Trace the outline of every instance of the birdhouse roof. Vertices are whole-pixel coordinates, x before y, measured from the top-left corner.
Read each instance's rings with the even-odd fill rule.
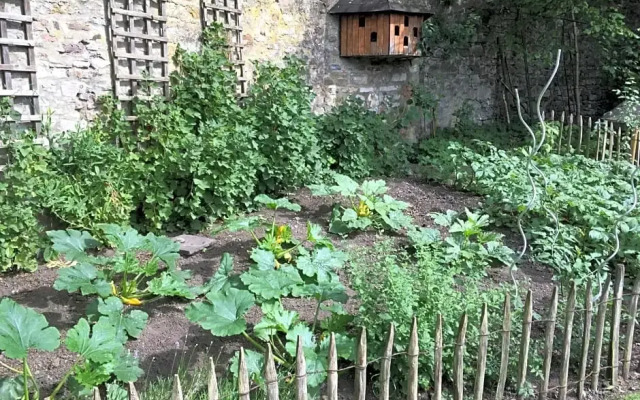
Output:
[[[432,14],[433,7],[428,0],[339,0],[330,8],[329,13],[334,14],[372,13],[379,12],[396,12],[416,14]]]

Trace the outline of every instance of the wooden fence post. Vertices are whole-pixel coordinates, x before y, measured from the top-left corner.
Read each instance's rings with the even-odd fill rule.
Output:
[[[456,344],[454,352],[453,371],[453,385],[454,387],[453,400],[464,400],[464,358],[467,324],[467,314],[464,312],[460,319],[457,336]]]
[[[363,326],[358,344],[356,356],[355,375],[354,388],[355,386],[355,400],[366,400],[366,381],[367,359],[367,345],[366,328]]]
[[[417,318],[413,317],[412,326],[410,337],[409,339],[408,354],[407,353],[409,367],[408,374],[407,400],[418,400],[418,364],[419,350],[418,339]]]
[[[475,379],[474,400],[483,400],[484,383],[486,367],[488,344],[488,314],[486,302],[483,306],[480,327],[480,339],[478,351],[477,366]]]
[[[140,396],[139,396],[137,391],[135,387],[133,382],[129,382],[128,386],[129,392],[129,400],[140,400]]]
[[[573,144],[572,141],[573,127],[574,123],[574,115],[571,113],[569,117],[569,130],[568,147],[568,151],[571,151],[572,149]]]
[[[210,375],[208,383],[208,400],[219,400],[219,392],[218,388],[216,372],[215,368],[215,364],[212,357],[209,358],[210,366]]]
[[[526,297],[522,326],[521,342],[519,358],[517,382],[518,398],[522,398],[521,394],[526,381],[528,366],[528,356],[530,344],[530,339],[532,320],[532,291],[529,290]]]
[[[245,357],[244,348],[241,346],[239,355],[238,376],[238,394],[239,400],[250,400],[250,388],[249,377]]]
[[[591,147],[591,136],[593,132],[592,117],[588,118],[587,126],[586,147],[585,156],[589,158],[590,157]]]
[[[626,341],[624,349],[623,366],[623,378],[628,379],[632,357],[633,344],[635,325],[638,307],[638,302],[640,294],[640,274],[638,274],[633,285],[632,293],[629,306],[629,318],[625,337]]]
[[[609,289],[611,282],[611,276],[609,273],[604,284],[600,298],[598,300],[599,304],[596,319],[596,328],[592,372],[591,388],[594,392],[598,390],[599,376],[601,368],[600,364],[604,337],[604,333],[606,318],[607,305],[609,293]]]
[[[555,333],[555,327],[558,304],[558,287],[554,286],[548,313],[546,325],[544,351],[543,371],[543,376],[540,383],[539,394],[539,399],[543,400],[547,397],[553,350],[553,344]]]
[[[613,158],[613,153],[615,138],[615,130],[612,122],[609,126],[610,132],[609,154],[609,160],[612,160]]]
[[[616,276],[614,285],[612,317],[610,329],[610,350],[609,355],[610,377],[611,385],[615,387],[618,382],[619,360],[619,337],[622,302],[623,287],[625,270],[624,265],[620,264],[616,270]]]
[[[94,387],[93,390],[93,400],[101,400],[101,398],[99,390],[97,387]]]
[[[558,142],[558,147],[557,151],[559,155],[561,153],[562,143],[562,139],[564,127],[565,117],[565,113],[564,110],[561,114],[560,121],[559,133]]]
[[[181,384],[179,377],[176,373],[174,377],[171,400],[184,400],[183,395]]]
[[[278,378],[271,344],[269,343],[267,346],[267,351],[265,357],[265,366],[264,375],[267,392],[267,400],[279,400],[279,391]]]
[[[562,362],[559,386],[559,393],[558,400],[566,400],[566,397],[568,389],[568,377],[571,347],[572,331],[575,311],[576,297],[576,282],[572,282],[567,301],[566,309],[562,355]]]
[[[583,336],[581,353],[581,357],[578,388],[577,392],[578,400],[582,400],[584,396],[585,379],[587,366],[589,358],[590,340],[593,310],[592,307],[592,282],[590,279],[587,283],[585,298],[585,317],[583,329]]]
[[[337,356],[336,346],[335,339],[335,334],[331,332],[329,346],[328,363],[328,367],[327,371],[328,375],[327,380],[327,393],[326,393],[328,400],[338,400],[338,389]]]
[[[307,400],[307,379],[306,362],[304,354],[302,342],[299,335],[297,339],[296,356],[296,400]]]
[[[636,165],[637,152],[638,136],[638,131],[636,130],[633,134],[631,138],[631,155],[630,159],[632,164]]]
[[[390,324],[387,341],[381,361],[380,382],[380,393],[379,400],[389,400],[390,390],[389,391],[390,381],[390,372],[391,362],[393,350],[393,345],[395,332],[395,328],[393,324]]]
[[[595,159],[598,160],[600,159],[600,150],[601,146],[600,142],[601,136],[601,122],[599,119],[596,123],[597,137],[597,142]]]
[[[434,400],[442,400],[442,363],[443,341],[443,335],[442,331],[443,319],[441,314],[438,314],[436,318],[435,343],[434,350]]]
[[[511,312],[510,295],[508,292],[505,296],[503,311],[502,341],[501,352],[501,360],[499,376],[495,399],[498,400],[502,400],[504,393],[507,378],[509,363],[510,335],[511,337]]]
[[[578,118],[579,131],[579,135],[578,152],[580,153],[582,149],[583,135],[584,128],[583,123],[584,123],[582,114]]]

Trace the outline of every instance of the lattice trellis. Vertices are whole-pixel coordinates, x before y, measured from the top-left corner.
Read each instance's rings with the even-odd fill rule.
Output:
[[[15,109],[21,113],[21,122],[38,130],[41,119],[38,94],[38,86],[36,76],[36,65],[31,11],[29,0],[0,0],[0,97],[12,97]]]
[[[110,43],[112,59],[112,69],[115,95],[120,101],[130,120],[136,120],[132,115],[132,102],[134,98],[147,99],[149,95],[169,95],[169,68],[168,39],[166,33],[166,0],[108,0],[108,14],[110,30]],[[141,88],[145,88],[150,87],[149,91],[140,92]]]
[[[229,58],[234,65],[238,78],[238,92],[242,97],[247,93],[247,80],[245,74],[245,62],[243,58],[243,52],[241,18],[242,13],[241,8],[241,0],[200,0],[201,12],[201,23],[204,28],[215,22],[222,24],[228,36]]]

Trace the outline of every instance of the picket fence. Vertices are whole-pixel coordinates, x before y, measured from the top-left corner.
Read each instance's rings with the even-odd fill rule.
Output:
[[[631,292],[624,293],[625,267],[618,266],[614,277],[608,276],[598,299],[593,298],[591,282],[586,285],[583,310],[576,308],[577,294],[576,283],[571,284],[566,298],[564,315],[558,319],[559,289],[554,288],[544,319],[533,321],[533,292],[528,291],[525,301],[519,348],[517,376],[512,380],[518,389],[516,396],[520,399],[527,380],[532,328],[533,322],[544,324],[543,371],[535,389],[538,400],[546,399],[553,393],[558,400],[566,400],[569,392],[575,390],[577,399],[583,399],[589,390],[598,391],[606,376],[607,386],[618,387],[620,377],[627,379],[630,375],[636,319],[640,294],[640,275],[635,279]],[[367,391],[367,366],[379,361],[379,400],[387,400],[395,397],[390,386],[391,362],[398,357],[406,357],[409,365],[408,384],[405,396],[409,400],[418,400],[418,363],[420,355],[429,352],[435,356],[431,400],[442,400],[444,396],[443,377],[443,315],[438,315],[436,323],[434,348],[419,349],[417,322],[414,317],[407,352],[393,353],[394,327],[390,326],[387,342],[383,354],[376,360],[368,360],[366,329],[362,329],[357,346],[356,364],[339,370],[334,334],[330,338],[325,396],[327,400],[338,400],[338,372],[353,370],[355,377],[354,400],[365,400]],[[489,338],[487,305],[482,308],[477,363],[472,396],[474,400],[486,398],[505,399],[511,335],[511,299],[507,293],[504,302],[503,315],[500,348],[488,349]],[[463,371],[468,318],[466,314],[460,317],[455,343],[449,345],[454,348],[451,382],[447,385],[454,400],[464,400],[465,380]],[[266,400],[280,400],[279,379],[271,348],[267,347],[264,375]],[[569,381],[572,334],[576,313],[583,313],[583,335],[581,339],[577,380]],[[284,378],[296,381],[296,400],[307,400],[307,371],[304,353],[299,340],[297,350],[295,375]],[[239,357],[239,375],[236,399],[249,400],[257,386],[251,386],[243,348]],[[488,350],[499,351],[501,362],[497,386],[486,393],[485,376]],[[557,385],[550,388],[550,376],[553,363],[555,332],[559,327],[562,333],[559,369],[557,373]],[[213,360],[210,358],[211,368],[208,386],[208,400],[221,400]],[[175,374],[171,400],[193,400],[184,397],[179,377]],[[129,383],[129,400],[141,400],[134,384]],[[609,347],[606,362],[602,357],[605,344]],[[607,314],[609,318],[609,336],[605,336]],[[94,400],[101,399],[97,388],[94,392]],[[595,315],[595,333],[592,337],[594,311]],[[626,297],[626,308],[622,303]]]
[[[543,113],[543,119],[548,122],[558,122],[560,131],[555,150],[558,154],[572,151],[590,158],[603,161],[612,160],[621,160],[626,159],[636,165],[640,165],[640,130],[625,132],[621,126],[606,120],[599,120],[595,121],[590,117],[577,116],[563,112],[558,114],[554,111]]]

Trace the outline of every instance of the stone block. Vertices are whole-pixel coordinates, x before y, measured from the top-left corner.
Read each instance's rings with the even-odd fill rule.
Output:
[[[180,247],[179,251],[182,256],[189,257],[194,255],[205,250],[210,247],[214,244],[214,240],[210,238],[204,236],[194,235],[181,235],[173,238],[175,242],[179,243]]]

